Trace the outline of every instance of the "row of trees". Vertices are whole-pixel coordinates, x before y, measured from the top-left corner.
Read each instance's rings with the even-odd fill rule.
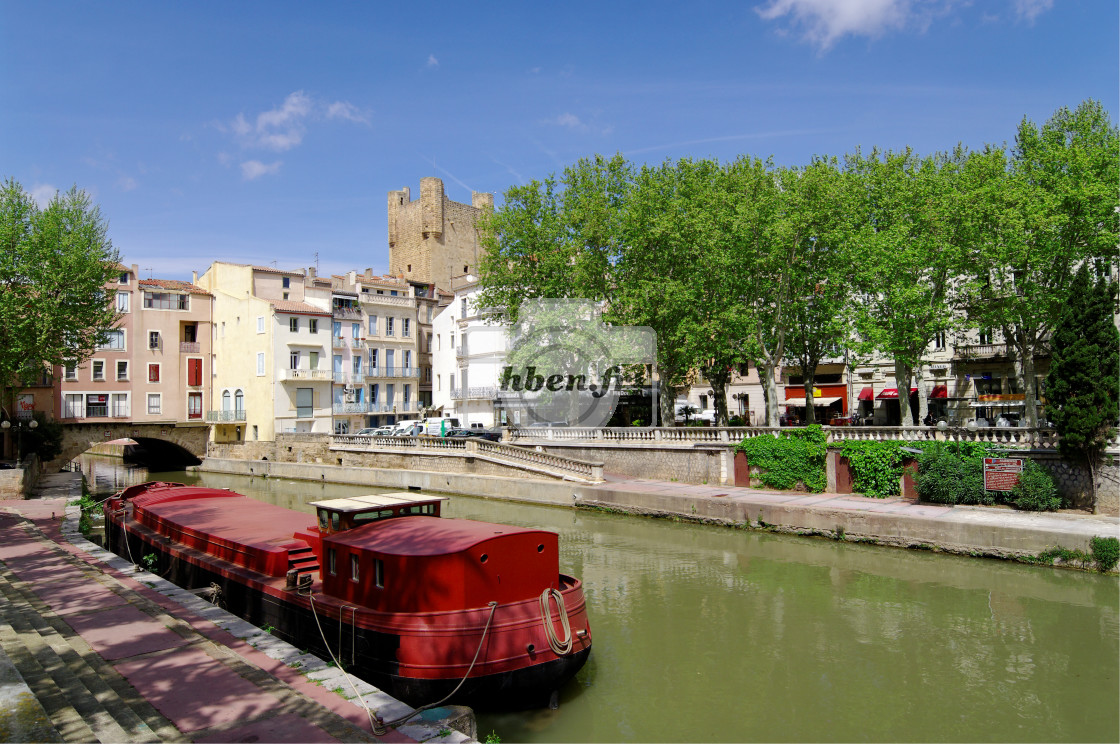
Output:
[[[65,193],[57,193],[44,208],[12,178],[0,185],[0,403],[10,416],[14,415],[15,393],[46,370],[72,360],[82,361],[89,358],[107,330],[118,318],[105,292],[105,285],[119,274],[119,260],[107,235],[107,225],[86,193],[75,188]]]
[[[1024,118],[1011,145],[922,156],[912,151],[853,153],[841,159],[820,156],[804,167],[783,167],[745,155],[731,162],[689,159],[639,167],[620,156],[585,158],[556,176],[508,189],[502,206],[482,223],[481,303],[515,317],[525,299],[582,297],[604,302],[606,319],[619,324],[651,326],[656,332],[663,420],[671,421],[675,392],[700,370],[715,390],[718,420],[726,422],[724,389],[734,366],[749,361],[757,367],[763,384],[769,426],[778,423],[778,366],[791,363],[803,371],[807,399],[811,400],[814,372],[820,360],[846,349],[857,355],[881,354],[893,360],[899,390],[917,385],[922,417],[927,400],[921,375],[923,356],[936,336],[983,328],[1000,331],[1012,357],[1031,426],[1037,425],[1034,359],[1044,348],[1067,300],[1075,272],[1083,265],[1099,276],[1116,253],[1120,135],[1099,103],[1089,100],[1072,110],[1060,109],[1041,127]],[[909,420],[906,394],[899,396],[903,420]]]

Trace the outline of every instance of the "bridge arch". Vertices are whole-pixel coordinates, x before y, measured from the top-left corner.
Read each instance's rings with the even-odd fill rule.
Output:
[[[118,439],[132,439],[154,455],[162,455],[187,464],[197,464],[205,454],[210,429],[209,425],[143,424],[124,422],[113,422],[95,423],[63,423],[63,434],[60,454],[49,464],[60,467],[88,450],[94,445]]]

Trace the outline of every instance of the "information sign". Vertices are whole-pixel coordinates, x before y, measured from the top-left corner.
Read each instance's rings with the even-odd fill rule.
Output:
[[[984,490],[995,491],[1011,491],[1018,482],[1023,469],[1023,458],[1005,458],[985,457],[983,462]]]

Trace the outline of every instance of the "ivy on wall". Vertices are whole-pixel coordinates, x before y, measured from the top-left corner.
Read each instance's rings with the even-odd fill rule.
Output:
[[[758,468],[762,471],[759,476],[764,486],[782,490],[792,490],[801,485],[812,493],[824,492],[826,486],[825,465],[827,449],[825,436],[819,424],[781,433],[778,437],[760,436],[744,439],[737,447],[737,451],[745,453],[751,469]]]
[[[899,495],[903,463],[902,443],[891,441],[848,441],[843,444],[840,455],[848,460],[853,480],[852,487],[854,492],[879,498]]]

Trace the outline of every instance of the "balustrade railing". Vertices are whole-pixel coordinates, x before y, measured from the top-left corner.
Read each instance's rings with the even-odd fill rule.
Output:
[[[452,400],[473,400],[482,399],[487,400],[492,399],[497,395],[498,389],[496,386],[475,386],[477,387],[457,388],[452,388],[450,392],[450,396]]]
[[[225,422],[242,422],[246,420],[246,414],[245,410],[207,410],[205,421],[218,423]]]

